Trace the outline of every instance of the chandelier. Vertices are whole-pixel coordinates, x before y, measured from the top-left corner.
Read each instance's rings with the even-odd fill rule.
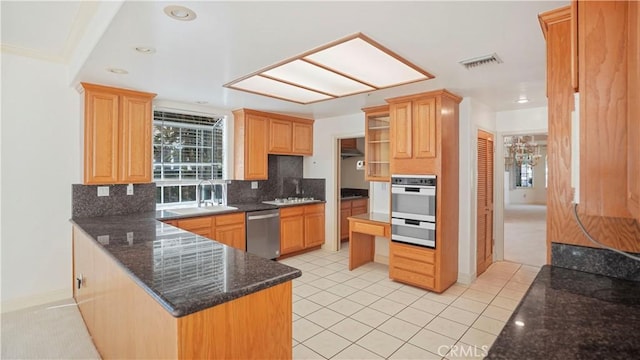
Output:
[[[507,166],[515,164],[519,166],[526,164],[535,167],[538,163],[541,157],[540,152],[540,146],[534,140],[534,135],[529,136],[510,136],[504,137],[505,157],[505,165]]]

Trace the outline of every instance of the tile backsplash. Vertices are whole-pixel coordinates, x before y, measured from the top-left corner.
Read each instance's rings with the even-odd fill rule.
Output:
[[[251,189],[251,181],[231,180],[228,186],[228,203],[253,203],[285,197],[312,197],[316,199],[325,200],[325,179],[303,179],[303,157],[296,156],[268,155],[268,180],[258,181],[258,189]]]
[[[156,187],[155,183],[149,183],[145,184],[134,184],[134,195],[126,195],[126,191],[127,185],[104,185],[109,188],[109,196],[97,196],[98,187],[103,185],[94,185],[72,184],[72,217],[87,217],[117,215],[122,215],[141,212],[154,211],[156,203]]]
[[[640,262],[634,260],[612,251],[605,249],[594,248],[560,243],[552,243],[551,252],[551,265],[576,270],[629,280],[636,281],[640,281]],[[640,256],[640,254],[633,254],[636,256]]]

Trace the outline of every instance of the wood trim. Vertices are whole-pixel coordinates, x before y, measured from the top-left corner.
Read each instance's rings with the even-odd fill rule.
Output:
[[[426,97],[448,97],[452,99],[455,103],[459,104],[463,99],[463,98],[445,89],[437,90],[415,94],[404,96],[385,99],[389,104],[408,101],[412,101],[418,99]]]
[[[314,119],[307,118],[295,116],[269,112],[251,109],[243,108],[238,109],[234,110],[233,109],[234,117],[237,111],[239,114],[243,114],[244,116],[248,115],[252,115],[282,120],[296,121],[301,122],[314,123]]]
[[[372,106],[360,109],[368,115],[375,115],[387,113],[389,112],[389,106],[387,103],[386,105],[382,105]]]
[[[157,96],[157,94],[153,93],[134,90],[130,89],[126,89],[113,87],[101,85],[91,83],[81,82],[82,88],[86,90],[90,90],[102,92],[109,92],[120,95],[126,95],[136,97],[144,97],[153,98]]]
[[[559,8],[547,11],[539,14],[538,17],[545,39],[547,39],[547,35],[549,30],[549,26],[569,20],[570,20],[572,12],[571,6],[565,6]]]

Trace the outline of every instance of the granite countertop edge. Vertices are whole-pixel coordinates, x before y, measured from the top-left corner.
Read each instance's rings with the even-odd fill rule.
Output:
[[[277,276],[259,281],[253,284],[217,295],[214,297],[196,303],[189,306],[177,306],[156,292],[125,265],[112,253],[98,242],[96,238],[87,232],[73,217],[69,221],[77,227],[84,234],[96,244],[99,249],[117,263],[117,266],[121,269],[139,286],[173,316],[177,318],[192,314],[233,300],[286,282],[294,279],[302,275],[302,271],[294,268],[290,272],[281,274]],[[208,241],[213,241],[224,246],[228,246],[207,238]],[[193,217],[191,216],[181,216],[181,218],[186,217]],[[197,238],[201,236],[194,234]],[[188,232],[183,230],[179,231]],[[156,219],[155,221],[161,221]],[[237,251],[241,250],[233,249]]]
[[[299,206],[326,203],[326,200],[319,200],[311,202],[276,205],[258,203],[243,203],[229,204],[229,206],[237,208],[228,210],[208,213],[194,214],[180,214],[171,212],[171,209],[166,209],[156,210],[156,219],[160,221],[176,220],[189,218],[230,214],[236,213],[257,211],[270,210]]]

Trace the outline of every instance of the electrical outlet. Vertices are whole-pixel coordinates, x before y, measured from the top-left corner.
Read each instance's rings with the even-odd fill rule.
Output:
[[[98,197],[109,196],[109,186],[98,186],[97,189],[97,195]]]
[[[108,245],[109,243],[109,235],[99,235],[97,238],[98,242],[104,245]]]
[[[252,181],[251,184],[251,189],[258,189],[258,182],[256,181]]]
[[[134,195],[134,188],[133,184],[128,184],[126,190],[126,194],[129,195]]]
[[[127,242],[128,242],[130,246],[134,244],[133,243],[134,233],[132,232],[127,232],[126,234],[127,238]]]

